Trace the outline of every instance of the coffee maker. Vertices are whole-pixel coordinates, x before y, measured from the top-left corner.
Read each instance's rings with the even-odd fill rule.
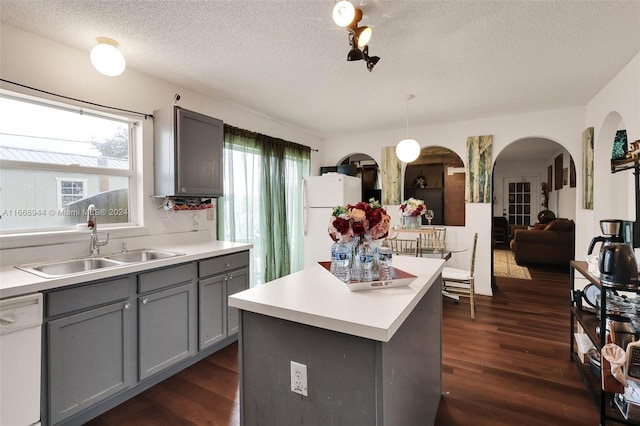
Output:
[[[622,225],[623,221],[618,219],[606,219],[604,220],[600,220],[600,227],[603,234],[604,235],[593,238],[589,246],[588,253],[586,254],[591,255],[594,247],[596,243],[601,242],[603,246],[612,243],[625,243],[624,237],[622,234]]]

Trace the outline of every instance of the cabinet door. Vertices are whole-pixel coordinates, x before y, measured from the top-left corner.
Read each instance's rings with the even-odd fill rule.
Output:
[[[131,386],[134,380],[132,365],[135,356],[132,335],[134,317],[131,305],[127,300],[52,321],[47,324],[48,340],[48,379],[49,423],[54,424],[108,397]]]
[[[224,294],[224,286],[226,274],[199,281],[199,348],[202,350],[226,337],[226,306]]]
[[[177,194],[192,195],[198,195],[221,196],[223,192],[222,185],[223,124],[221,120],[179,108],[177,112],[176,128],[177,150],[177,185],[176,190]]]
[[[226,274],[227,297],[244,290],[249,287],[249,268],[245,268]],[[228,307],[227,312],[227,322],[228,336],[238,332],[238,312],[236,308]],[[229,305],[225,300],[225,305]]]
[[[142,380],[173,365],[178,362],[191,356],[196,353],[196,294],[195,283],[191,283],[143,296],[138,297],[139,334],[138,338],[139,346],[139,379]]]

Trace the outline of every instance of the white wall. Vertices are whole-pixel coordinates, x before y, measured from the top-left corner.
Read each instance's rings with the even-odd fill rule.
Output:
[[[174,84],[128,69],[120,77],[107,77],[98,73],[90,64],[89,53],[68,47],[0,23],[0,75],[7,80],[66,96],[105,105],[152,114],[154,110],[171,106],[176,92],[181,94],[180,106],[221,119],[231,125],[306,145],[316,149],[321,145],[321,139],[293,127],[215,98],[191,91]],[[141,173],[139,177],[143,189],[138,195],[140,222],[147,227],[144,232],[151,235],[189,231],[193,229],[192,212],[177,212],[170,221],[163,220],[156,207],[156,200],[152,199],[153,191],[153,121],[141,119],[141,128],[142,145],[137,157]],[[199,230],[209,231],[215,236],[215,221],[206,221],[206,212],[200,212]],[[33,239],[29,240],[4,238],[1,247],[28,245],[35,243]],[[41,97],[45,96],[33,91],[2,82],[0,88]],[[48,239],[46,243],[65,242],[79,239],[71,234],[55,239]],[[312,152],[312,170],[317,170],[320,164],[317,154]],[[78,104],[84,108],[91,109],[88,105]],[[112,237],[119,234],[114,230]],[[55,97],[49,98],[62,101]]]
[[[581,156],[576,164],[578,171],[576,254],[576,259],[584,259],[589,243],[594,236],[600,235],[599,220],[612,218],[628,220],[635,220],[635,204],[638,194],[634,194],[635,190],[632,170],[612,174],[609,170],[612,146],[616,130],[626,128],[628,141],[640,140],[640,54],[638,54],[587,104],[586,109],[584,127],[594,127],[594,210],[582,209],[581,196],[582,192],[580,166]]]

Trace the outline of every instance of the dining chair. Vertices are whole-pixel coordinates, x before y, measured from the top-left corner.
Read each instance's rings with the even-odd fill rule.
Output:
[[[420,240],[419,238],[413,239],[387,238],[386,242],[387,241],[392,249],[394,255],[408,255],[417,257],[419,256]]]
[[[433,227],[425,229],[425,232],[420,233],[420,240],[421,247],[442,247],[445,245],[446,237],[446,227]]]
[[[471,319],[475,319],[475,300],[474,277],[475,260],[478,234],[475,233],[473,241],[473,247],[472,251],[470,269],[466,270],[457,268],[445,267],[442,272],[442,294],[459,302],[459,297],[469,297],[470,303]]]

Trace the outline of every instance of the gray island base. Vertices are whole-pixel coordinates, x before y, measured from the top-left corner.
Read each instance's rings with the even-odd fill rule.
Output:
[[[232,296],[229,301],[230,305],[240,308],[240,332],[239,336],[241,425],[429,425],[434,423],[441,395],[442,356],[441,351],[441,272],[443,260],[395,257],[394,266],[416,275],[416,280],[408,287],[352,293],[328,272],[314,267]],[[292,392],[291,361],[305,365],[307,369],[307,396]]]

